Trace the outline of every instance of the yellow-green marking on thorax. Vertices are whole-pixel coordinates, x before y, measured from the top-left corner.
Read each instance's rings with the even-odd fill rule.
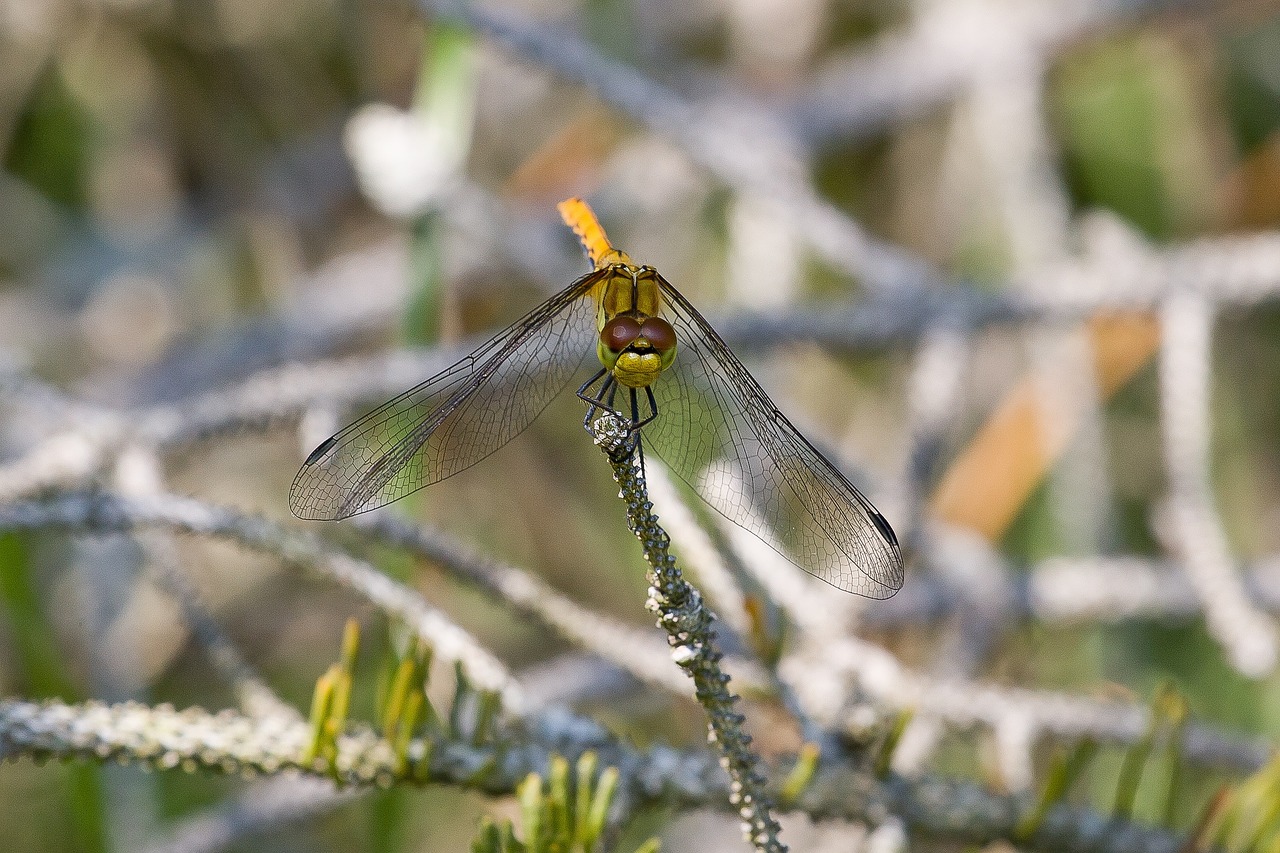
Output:
[[[674,362],[677,342],[674,329],[660,316],[663,300],[656,271],[651,267],[634,265],[626,254],[615,249],[603,258],[599,266],[608,270],[597,286],[597,326],[600,332],[597,353],[602,365],[609,370],[620,385],[631,388],[647,388]]]

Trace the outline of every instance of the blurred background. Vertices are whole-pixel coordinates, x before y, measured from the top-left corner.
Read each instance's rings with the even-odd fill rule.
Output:
[[[0,511],[91,489],[192,498],[288,524],[287,489],[307,450],[350,418],[426,377],[469,341],[511,322],[587,269],[554,204],[575,194],[591,201],[616,245],[657,268],[704,312],[787,414],[885,511],[908,551],[906,588],[892,602],[863,603],[827,587],[803,593],[894,662],[897,682],[867,686],[853,663],[844,700],[881,720],[913,710],[894,770],[970,778],[994,793],[1034,791],[1058,744],[1095,736],[1105,747],[1072,795],[1084,808],[1109,808],[1126,753],[1156,692],[1172,684],[1206,735],[1168,809],[1159,781],[1139,789],[1135,817],[1185,831],[1217,788],[1254,772],[1280,735],[1276,611],[1280,586],[1280,5],[1129,0],[600,0],[463,7],[370,0],[0,2]],[[57,529],[0,514],[0,696],[229,706],[237,701],[166,575],[178,574],[243,657],[285,701],[304,709],[350,614],[366,627],[371,692],[387,618],[351,592],[209,537]],[[538,576],[564,595],[620,624],[646,630],[644,566],[573,400],[561,398],[529,431],[480,466],[407,500],[396,510]],[[704,744],[701,709],[627,674],[626,656],[572,643],[430,562],[359,543],[350,547],[451,615],[512,670],[537,702],[566,703],[640,743]],[[244,781],[129,767],[0,764],[0,838],[20,852],[142,849],[243,790]],[[433,786],[379,793],[326,808],[319,819],[234,838],[235,850],[465,850],[480,814],[511,814],[510,801]],[[796,621],[782,593],[747,573],[737,580],[764,608],[717,600],[730,650],[784,643],[781,672],[824,726],[847,726],[802,687],[825,642]],[[963,849],[967,840],[793,819],[785,823],[793,849]],[[669,850],[747,850],[730,816],[668,809],[645,811],[626,837],[660,834]],[[746,707],[765,755],[793,754],[803,737],[780,703],[763,696]]]

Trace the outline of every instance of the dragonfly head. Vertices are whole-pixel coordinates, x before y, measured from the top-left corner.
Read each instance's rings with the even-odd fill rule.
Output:
[[[622,313],[605,323],[600,334],[597,350],[600,361],[610,371],[621,385],[633,388],[649,387],[674,360],[677,346],[676,332],[667,321],[657,316],[640,317]]]

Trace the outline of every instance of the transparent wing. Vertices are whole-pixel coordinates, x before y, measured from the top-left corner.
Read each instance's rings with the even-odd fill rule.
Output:
[[[894,531],[868,500],[794,428],[699,313],[667,281],[659,279],[665,302],[666,318],[676,330],[678,343],[675,361],[653,385],[660,415],[643,429],[643,440],[717,511],[769,544],[806,571],[840,589],[880,600],[892,596],[903,584],[903,562]]]
[[[594,271],[555,295],[451,367],[355,421],[316,448],[298,472],[290,492],[290,509],[302,519],[335,520],[380,507],[468,468],[500,448],[528,426],[580,370],[583,360],[595,351],[595,303],[586,297],[601,274]]]

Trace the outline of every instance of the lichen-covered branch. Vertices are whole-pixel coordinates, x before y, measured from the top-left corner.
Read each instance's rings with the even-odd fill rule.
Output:
[[[426,777],[398,765],[393,747],[367,727],[353,725],[339,738],[333,767],[299,760],[312,733],[307,724],[296,720],[138,704],[34,702],[0,700],[0,760],[33,759],[112,761],[158,769],[273,776],[289,771],[354,787],[425,783],[457,785],[496,795],[510,795],[529,772],[544,772],[554,753],[575,761],[587,748],[598,753],[601,764],[620,768],[622,784],[636,804],[728,809],[730,788],[724,773],[707,750],[682,751],[658,745],[639,750],[615,738],[594,722],[556,712],[530,718],[500,730],[495,738],[477,746],[468,738],[435,738],[429,748],[421,737],[409,745],[410,757],[430,756]],[[926,777],[910,780],[890,775],[881,779],[864,769],[836,764],[822,766],[792,807],[816,818],[828,817],[879,823],[894,814],[912,831],[931,837],[982,844],[1013,838],[1019,820],[1032,804],[1027,800],[993,794],[972,783]],[[1054,806],[1024,849],[1060,853],[1178,853],[1185,839],[1173,833],[1076,807]],[[772,769],[774,777],[786,776],[786,765]]]
[[[730,801],[743,819],[746,838],[762,853],[783,853],[787,848],[777,839],[780,827],[772,815],[772,805],[766,791],[766,780],[759,769],[760,759],[751,748],[751,740],[742,727],[745,717],[734,708],[737,698],[729,690],[729,677],[720,666],[722,655],[717,648],[711,611],[703,604],[701,594],[685,580],[669,550],[670,538],[659,524],[647,494],[642,457],[631,431],[611,414],[600,417],[592,427],[597,442],[606,453],[626,507],[628,526],[640,541],[649,570],[650,594],[646,607],[658,617],[658,625],[667,632],[673,659],[694,682],[697,699],[708,716],[709,738],[722,754],[721,762],[730,778]]]

